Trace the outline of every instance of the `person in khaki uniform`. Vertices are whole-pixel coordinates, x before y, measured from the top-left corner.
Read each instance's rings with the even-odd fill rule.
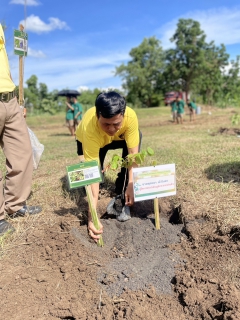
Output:
[[[32,150],[27,126],[21,109],[17,101],[15,90],[15,86],[11,78],[8,59],[5,47],[5,39],[2,26],[0,23],[0,109],[0,144],[6,158],[6,172],[5,186],[3,183],[3,176],[0,170],[0,237],[7,231],[14,231],[13,227],[5,218],[5,213],[11,217],[23,216],[26,214],[33,214],[38,213],[42,210],[40,206],[26,206],[26,200],[30,194],[32,178],[33,166]]]

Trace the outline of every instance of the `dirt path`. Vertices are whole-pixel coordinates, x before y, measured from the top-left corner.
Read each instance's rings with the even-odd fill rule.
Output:
[[[1,260],[0,277],[1,320],[28,320],[33,319],[42,320],[65,319],[74,320],[127,319],[131,320],[140,319],[162,320],[222,319],[235,320],[240,319],[238,278],[240,264],[238,238],[231,238],[227,235],[219,235],[212,225],[203,220],[186,221],[184,226],[175,211],[173,212],[170,200],[161,200],[161,230],[157,231],[154,226],[151,202],[137,203],[135,207],[132,219],[122,224],[114,219],[102,219],[105,231],[104,236],[105,247],[99,248],[89,240],[85,225],[80,226],[77,218],[70,214],[55,217],[46,221],[47,214],[37,217],[33,222],[33,226],[17,245],[11,248]],[[233,271],[223,268],[230,258],[237,278],[233,279]],[[103,213],[109,198],[103,196],[99,205]]]

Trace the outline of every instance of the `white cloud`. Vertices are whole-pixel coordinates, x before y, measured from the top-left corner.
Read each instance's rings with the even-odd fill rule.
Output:
[[[222,43],[226,45],[240,43],[240,7],[230,9],[228,8],[223,8],[213,9],[205,11],[195,11],[187,13],[184,15],[175,19],[164,25],[159,29],[157,31],[160,36],[162,43],[164,49],[171,47],[173,47],[173,43],[171,43],[169,39],[172,37],[177,27],[177,23],[180,18],[188,19],[192,19],[200,22],[201,28],[205,33],[207,37],[207,41],[209,42],[213,40],[218,45]]]
[[[121,91],[123,91],[123,89],[121,85],[116,85],[114,86],[100,87],[98,87],[99,90],[103,92],[106,92],[111,91],[115,89],[117,89]]]
[[[87,57],[67,57],[65,56],[56,58],[55,52],[50,53],[52,54],[47,53],[47,59],[38,59],[37,63],[29,54],[26,58],[24,69],[24,76],[25,82],[33,74],[37,75],[38,79],[38,82],[46,83],[50,92],[54,89],[60,90],[67,87],[73,89],[80,90],[80,88],[84,89],[102,88],[120,88],[121,84],[121,81],[119,77],[114,77],[115,66],[129,59],[129,54],[118,52],[109,52],[108,54],[104,54],[100,56]],[[15,68],[11,68],[13,79],[16,85],[18,84],[18,77],[17,60],[15,63]]]
[[[47,56],[40,50],[34,50],[29,47],[28,48],[28,55],[29,57],[40,58],[44,58]]]
[[[90,90],[89,89],[89,87],[87,86],[79,86],[78,90],[80,93],[86,91]]]
[[[48,58],[43,60],[39,60],[37,64],[36,64],[35,60],[29,60],[27,63],[34,72],[36,74],[51,74],[55,75],[60,73],[59,72],[65,73],[80,74],[81,76],[81,72],[90,71],[88,72],[94,73],[95,70],[97,73],[99,68],[107,69],[111,70],[111,75],[109,72],[109,76],[113,77],[115,66],[119,65],[123,61],[129,59],[129,55],[124,53],[117,53],[113,52],[108,55],[101,56],[85,57],[84,56],[78,57],[63,56],[57,58],[52,52],[52,56],[48,55]],[[86,78],[89,78],[86,73]],[[93,81],[95,76],[92,76]]]
[[[36,6],[40,5],[40,2],[39,2],[35,0],[26,0],[26,5],[29,6]],[[11,0],[10,3],[11,4],[16,4],[25,5],[25,0]]]
[[[48,24],[41,20],[38,16],[32,15],[31,15],[25,20],[27,21],[23,20],[18,24],[26,25],[26,32],[30,31],[36,33],[40,34],[41,33],[48,32],[52,31],[56,29],[63,29],[68,30],[69,28],[66,23],[67,22],[62,21],[57,18],[52,18],[54,17],[49,18],[49,22]]]

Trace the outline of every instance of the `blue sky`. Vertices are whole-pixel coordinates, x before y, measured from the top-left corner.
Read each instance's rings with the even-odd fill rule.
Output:
[[[63,1],[59,0],[0,0],[0,21],[4,21],[7,26],[6,37],[8,53],[14,82],[18,85],[18,56],[13,55],[13,30],[19,28],[20,21],[26,26],[29,42],[28,57],[25,58],[24,69],[24,81],[34,74],[38,77],[38,81],[47,84],[49,91],[66,88],[77,89],[86,87],[91,89],[96,88],[121,87],[121,79],[114,76],[115,67],[129,60],[129,51],[140,44],[144,37],[156,36],[162,43],[165,50],[173,45],[169,40],[176,29],[176,25],[179,18],[191,18],[200,22],[202,30],[206,33],[208,41],[214,40],[217,45],[224,43],[231,58],[235,59],[240,52],[240,4],[238,0],[203,0],[199,1],[187,0],[103,0],[99,1],[95,0],[84,1],[74,0]]]

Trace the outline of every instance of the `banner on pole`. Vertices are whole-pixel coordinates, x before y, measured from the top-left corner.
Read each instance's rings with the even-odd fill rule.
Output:
[[[28,44],[28,37],[27,33],[24,32],[19,30],[14,30],[14,54],[21,56],[27,56]]]
[[[169,196],[176,195],[176,183],[175,168],[175,164],[169,164],[165,165],[162,165],[146,167],[133,168],[133,177],[134,197],[135,201],[140,201],[157,198]]]

